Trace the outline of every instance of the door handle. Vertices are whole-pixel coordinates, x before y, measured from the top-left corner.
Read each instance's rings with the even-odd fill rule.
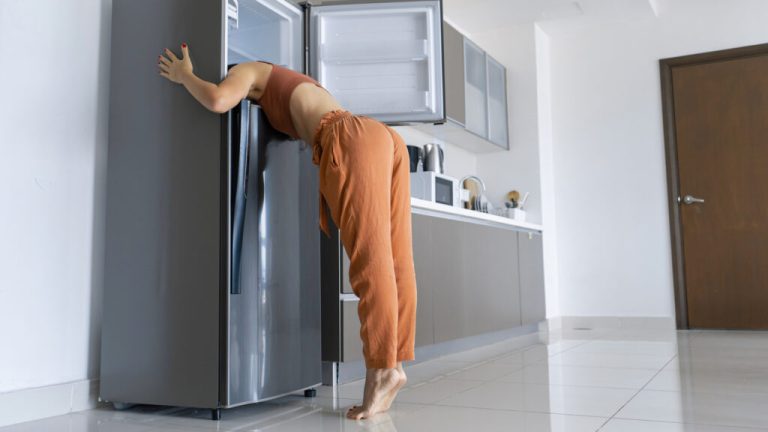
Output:
[[[678,202],[681,202],[687,205],[691,205],[697,203],[704,203],[705,201],[704,199],[698,198],[691,195],[685,195],[682,199],[678,196]]]

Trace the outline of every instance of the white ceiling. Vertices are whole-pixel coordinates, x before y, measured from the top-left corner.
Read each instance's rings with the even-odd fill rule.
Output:
[[[606,19],[611,20],[629,20],[654,17],[657,13],[660,3],[669,0],[443,0],[445,18],[461,30],[469,34],[519,24],[569,19],[580,20]]]

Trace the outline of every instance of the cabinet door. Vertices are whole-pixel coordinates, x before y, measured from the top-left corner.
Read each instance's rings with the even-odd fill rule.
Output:
[[[466,334],[467,320],[474,317],[467,316],[464,308],[466,288],[463,283],[463,274],[465,267],[462,263],[462,249],[464,248],[462,230],[466,223],[435,218],[431,223],[432,243],[431,253],[432,269],[430,273],[429,280],[433,288],[433,311],[435,343],[456,339],[462,337]]]
[[[434,286],[433,277],[434,267],[431,259],[432,255],[432,240],[431,225],[433,217],[413,214],[412,219],[413,252],[417,284],[417,306],[415,346],[421,346],[434,344],[433,307],[433,292]]]
[[[484,138],[488,138],[487,95],[487,77],[485,53],[477,46],[464,37],[465,99],[465,125],[466,129]]]
[[[463,336],[471,336],[499,330],[517,327],[521,324],[520,316],[517,232],[475,224],[465,224],[463,245],[463,256],[465,297],[463,303],[464,313],[468,318]]]
[[[353,293],[353,292],[349,278],[349,273],[348,273],[350,261],[345,249],[344,249],[342,245],[341,249],[342,261],[342,273],[341,278],[342,284],[341,288],[343,293]]]
[[[412,219],[413,252],[417,282],[417,309],[415,346],[429,345],[434,343],[434,334],[432,301],[433,282],[432,241],[431,224],[433,217],[413,214]],[[357,312],[357,301],[342,301],[343,345],[344,361],[356,360],[361,358],[361,343],[359,337],[359,320]],[[345,251],[342,251],[342,293],[352,293],[348,275],[349,259]]]
[[[521,291],[522,313],[522,322],[524,325],[538,322],[546,319],[545,296],[543,258],[542,235],[538,233],[527,233],[521,232],[519,235],[519,252]]]
[[[304,35],[303,14],[302,9],[285,0],[227,0],[227,7],[228,23],[227,30],[227,64],[235,64],[250,61],[263,60],[278,64],[300,72],[305,71],[303,56]]]
[[[438,122],[444,120],[441,1],[436,0],[314,6],[310,6],[310,73],[348,109],[354,113],[370,116],[384,122]]]
[[[492,142],[504,148],[508,148],[508,129],[507,106],[506,83],[506,69],[501,64],[491,57],[486,55],[487,62],[488,96],[487,100],[488,118],[488,139]]]
[[[341,308],[342,318],[342,362],[354,361],[363,359],[362,346],[362,341],[360,335],[360,325],[358,313],[358,309],[359,301],[344,301]]]

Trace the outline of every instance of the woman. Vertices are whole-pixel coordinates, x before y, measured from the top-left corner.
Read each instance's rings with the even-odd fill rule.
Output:
[[[349,276],[353,291],[360,299],[358,309],[361,324],[360,333],[367,372],[362,405],[352,407],[347,413],[348,418],[361,419],[387,410],[406,380],[401,361],[414,360],[416,289],[411,234],[409,158],[403,139],[388,126],[367,117],[354,115],[342,108],[335,98],[310,77],[267,62],[247,62],[231,68],[226,78],[219,84],[207,82],[194,75],[187,44],[182,44],[180,60],[168,49],[158,59],[160,75],[183,86],[206,108],[217,113],[227,112],[245,97],[259,104],[274,128],[313,145],[313,162],[319,166],[321,205],[320,225],[327,236],[327,209],[340,230],[342,243],[350,259]]]

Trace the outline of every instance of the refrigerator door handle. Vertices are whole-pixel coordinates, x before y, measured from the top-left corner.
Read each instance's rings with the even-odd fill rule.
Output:
[[[242,247],[244,232],[247,192],[248,168],[249,163],[250,103],[247,99],[240,102],[239,109],[233,112],[232,121],[233,125],[232,136],[238,136],[238,151],[237,174],[234,193],[235,202],[232,229],[232,262],[230,288],[230,294],[241,294],[240,282]]]

